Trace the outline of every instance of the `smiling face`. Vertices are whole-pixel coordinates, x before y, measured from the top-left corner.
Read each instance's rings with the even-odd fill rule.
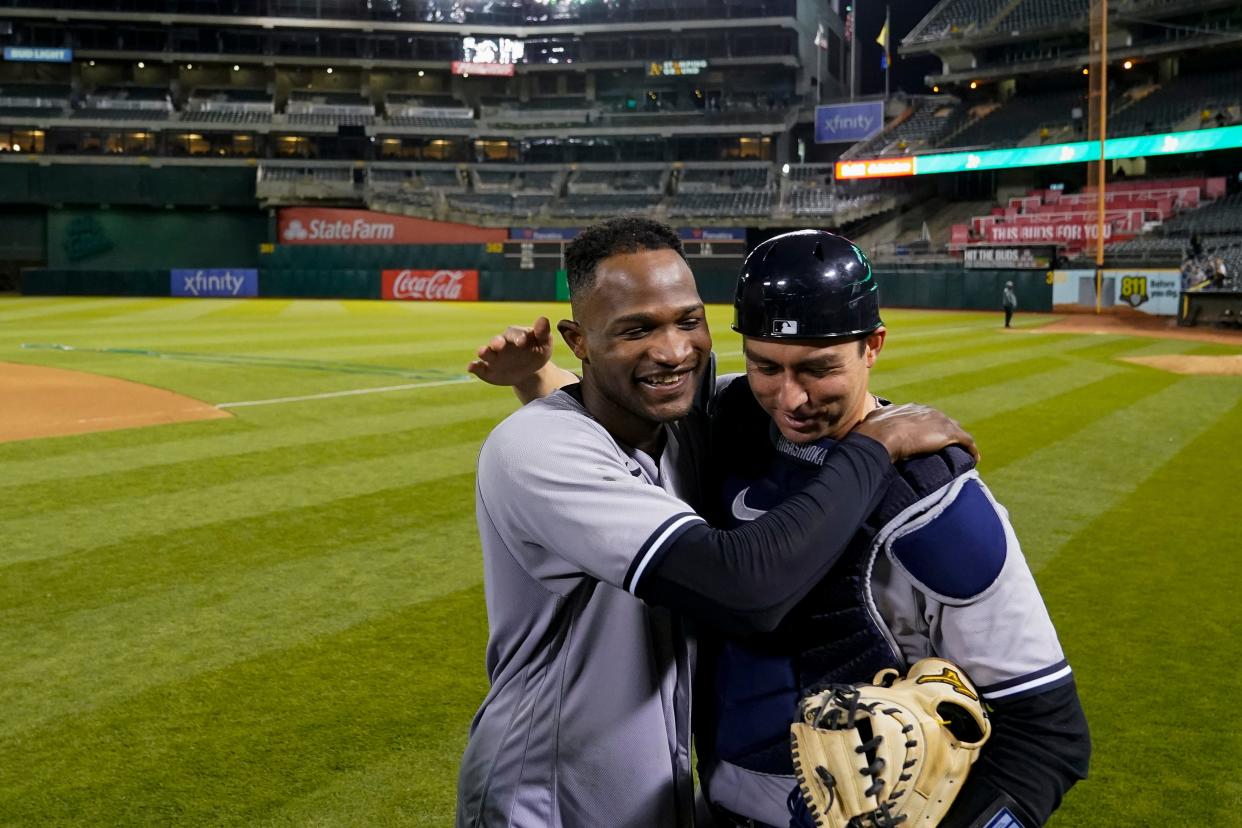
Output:
[[[601,260],[595,270],[595,282],[574,300],[574,321],[564,320],[558,326],[568,345],[583,364],[583,397],[592,415],[622,442],[642,449],[658,432],[660,424],[684,417],[691,409],[702,373],[706,368],[712,343],[699,294],[691,273],[683,258],[673,249],[660,249],[615,255]]]
[[[874,407],[874,400],[868,391],[869,375],[885,339],[886,331],[882,326],[864,338],[837,342],[831,340],[763,339],[747,337],[744,342],[748,382],[759,404],[772,418],[783,436],[795,443],[806,443],[826,437],[841,439]]]

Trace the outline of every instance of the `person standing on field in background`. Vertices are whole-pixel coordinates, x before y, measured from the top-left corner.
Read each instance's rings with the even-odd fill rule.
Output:
[[[1004,326],[1007,328],[1011,327],[1011,320],[1014,312],[1017,306],[1017,298],[1014,289],[1014,283],[1011,281],[1007,281],[1004,287],[1002,301],[1005,317],[1005,322]]]
[[[755,521],[731,531],[713,530],[690,504],[702,502],[699,473],[706,464],[704,409],[712,395],[711,344],[704,309],[677,235],[663,223],[628,217],[592,225],[566,249],[572,316],[557,327],[582,366],[582,381],[549,363],[551,336],[545,319],[529,330],[512,329],[482,351],[468,369],[488,382],[514,386],[526,405],[495,428],[479,453],[476,499],[489,627],[486,663],[491,687],[472,724],[459,775],[457,828],[690,827],[695,820],[690,741],[690,698],[695,648],[686,628],[686,615],[739,634],[772,629],[832,566],[893,474],[893,460],[974,441],[953,421],[925,406],[894,406],[868,417],[838,444],[802,489]]]

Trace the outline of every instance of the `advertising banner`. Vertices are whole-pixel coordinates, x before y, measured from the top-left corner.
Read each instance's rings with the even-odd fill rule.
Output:
[[[382,270],[382,299],[387,300],[426,301],[479,301],[479,270]]]
[[[451,64],[452,74],[457,75],[500,76],[514,76],[516,67],[512,64],[484,63],[470,63],[454,60]]]
[[[680,239],[688,241],[746,241],[746,227],[678,227],[676,231]],[[534,241],[571,241],[579,235],[583,228],[579,227],[559,227],[543,228],[511,227],[508,235],[511,240]]]
[[[1135,310],[1152,315],[1175,316],[1178,311],[1178,302],[1181,286],[1181,276],[1178,270],[1143,270],[1111,269],[1105,272],[1114,278],[1116,293],[1115,303],[1120,306],[1128,306]]]
[[[1153,315],[1177,316],[1181,279],[1180,272],[1172,269],[1140,270],[1106,268],[1101,275],[1103,294],[1100,304],[1105,309],[1121,308]],[[1090,269],[1052,270],[1053,304],[1055,310],[1092,310],[1095,306],[1096,272]]]
[[[1077,222],[1066,222],[990,224],[982,228],[986,242],[993,244],[1020,244],[1049,243],[1073,245],[1095,240],[1098,234],[1095,220]],[[1105,239],[1111,239],[1113,229],[1111,225],[1105,224]]]
[[[73,58],[73,50],[68,48],[9,47],[4,47],[4,61],[72,63]]]
[[[170,273],[170,295],[176,297],[224,297],[231,298],[254,297],[258,296],[258,269],[172,269]]]
[[[1026,246],[1024,247],[972,247],[964,250],[964,264],[966,268],[1047,270],[1051,267],[1055,256],[1055,246]]]
[[[815,116],[815,143],[827,143],[854,142],[871,137],[882,129],[884,122],[884,101],[868,101],[860,102],[817,106]]]
[[[889,159],[860,161],[838,161],[835,166],[835,177],[840,180],[910,176],[914,174],[915,168],[915,159],[907,157]]]
[[[690,241],[746,241],[746,228],[742,227],[716,228],[683,227],[677,229],[678,236],[683,240]]]
[[[288,245],[327,244],[453,244],[499,242],[507,238],[505,229],[475,227],[470,225],[410,217],[359,209],[294,207],[280,210],[278,220],[278,243]]]
[[[509,233],[509,238],[515,240],[540,241],[569,241],[577,237],[583,228],[577,227],[562,227],[546,228],[512,227]]]

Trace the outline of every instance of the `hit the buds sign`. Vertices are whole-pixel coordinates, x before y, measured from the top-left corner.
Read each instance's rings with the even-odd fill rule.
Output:
[[[382,270],[382,298],[388,300],[437,301],[478,301],[478,270],[414,270]]]

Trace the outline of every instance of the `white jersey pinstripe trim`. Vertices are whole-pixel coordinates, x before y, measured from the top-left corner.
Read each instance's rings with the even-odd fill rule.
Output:
[[[628,585],[628,592],[636,595],[636,589],[648,565],[656,554],[660,551],[670,537],[679,533],[686,526],[691,523],[706,523],[703,519],[695,515],[689,514],[676,519],[668,525],[664,529],[648,546],[635,568]]]
[[[989,692],[981,691],[985,699],[998,699],[1019,693],[1060,680],[1071,674],[1071,667],[1067,666],[1053,673],[1041,676],[1020,684]]]

